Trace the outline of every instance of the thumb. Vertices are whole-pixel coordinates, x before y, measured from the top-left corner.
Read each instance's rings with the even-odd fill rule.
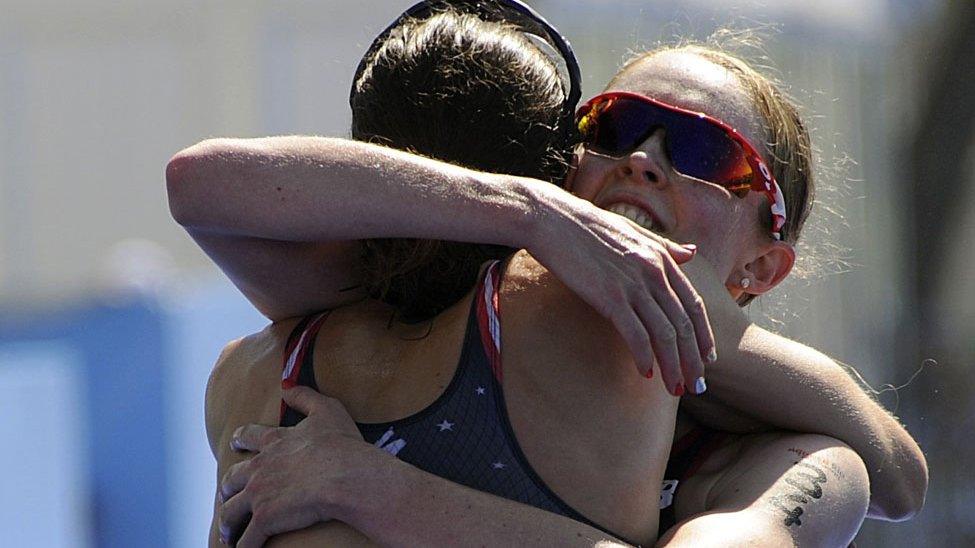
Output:
[[[307,416],[311,414],[312,410],[321,402],[327,400],[325,396],[310,388],[303,386],[297,386],[292,388],[284,390],[282,394],[282,398],[289,406]]]

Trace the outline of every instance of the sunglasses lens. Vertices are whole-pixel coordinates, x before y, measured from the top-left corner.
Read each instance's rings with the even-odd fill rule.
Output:
[[[740,145],[727,135],[726,130],[705,119],[646,102],[627,98],[616,98],[596,102],[580,119],[579,128],[587,146],[597,152],[619,157],[634,150],[657,128],[662,127],[666,130],[667,151],[674,168],[680,173],[720,185],[739,196],[744,196],[750,189],[755,174]]]
[[[619,156],[636,149],[652,130],[652,125],[648,125],[648,112],[637,102],[625,100],[610,100],[596,103],[580,121],[579,128],[588,147],[598,152],[614,156]]]
[[[675,169],[680,173],[720,185],[742,198],[749,192],[754,178],[754,172],[740,145],[729,137],[724,129],[699,118],[683,117],[674,123],[668,131],[669,152]]]

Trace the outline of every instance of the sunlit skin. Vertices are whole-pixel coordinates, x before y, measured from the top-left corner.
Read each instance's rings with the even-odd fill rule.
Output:
[[[723,311],[733,335],[709,374],[717,393],[743,394],[761,384],[763,397],[749,396],[744,413],[767,417],[787,431],[741,437],[710,456],[695,476],[683,481],[673,507],[679,522],[661,541],[683,546],[732,545],[846,545],[861,523],[870,500],[867,466],[842,439],[857,447],[878,479],[876,514],[902,520],[920,507],[926,480],[922,454],[906,433],[855,386],[839,367],[806,347],[780,339],[749,324],[722,291],[741,297],[743,276],[750,278],[748,293],[765,293],[789,273],[795,257],[791,245],[773,240],[767,224],[769,201],[758,192],[739,199],[720,186],[675,173],[663,150],[664,133],[658,131],[631,153],[615,159],[582,150],[569,184],[574,193],[604,208],[620,202],[636,205],[655,217],[660,233],[676,241],[696,243],[703,258],[684,265],[687,272],[707,266],[699,277],[715,311]],[[578,500],[583,514],[605,512],[609,519],[623,519],[613,508],[622,502],[636,507],[627,526],[648,539],[657,532],[653,519],[660,481],[648,478],[663,466],[671,435],[658,425],[611,428],[619,420],[593,419],[594,408],[610,417],[641,403],[629,385],[599,389],[615,370],[642,389],[628,369],[608,367],[606,337],[597,344],[586,339],[597,325],[611,331],[588,305],[579,306],[578,331],[551,333],[552,318],[564,320],[568,293],[552,293],[548,305],[519,308],[516,293],[527,291],[530,277],[517,278],[517,257],[502,289],[516,295],[505,303],[506,339],[506,403],[525,453],[553,486],[565,480],[567,502]],[[346,468],[331,459],[343,456],[325,441],[311,445],[298,429],[272,429],[292,437],[289,446],[257,437],[238,446],[263,456],[234,466],[239,472],[234,512],[218,508],[218,520],[265,536],[341,516],[339,500],[357,509],[344,521],[383,542],[456,545],[458,534],[494,540],[498,545],[533,544],[569,545],[597,538],[585,525],[535,508],[520,506],[427,475],[366,444],[352,444]],[[689,110],[701,111],[734,127],[761,152],[766,139],[751,101],[732,73],[691,52],[666,52],[638,63],[611,84],[609,90],[638,92]],[[391,333],[386,313],[379,315],[373,335],[383,343],[348,344],[351,321],[332,316],[318,353],[345,351],[345,359],[316,359],[319,379],[343,371],[323,364],[359,363],[362,347],[385,349],[386,363],[371,357],[373,366],[393,364],[404,377],[389,387],[421,400],[407,410],[389,408],[399,400],[380,399],[389,418],[404,415],[437,397],[453,365],[467,304],[456,305],[456,322],[437,320],[433,333],[419,341]],[[292,325],[276,325],[280,332],[272,341],[249,337],[252,350],[227,352],[215,371],[208,400],[208,425],[222,472],[246,455],[231,452],[228,440],[235,427],[248,422],[275,423],[278,409],[280,349]],[[374,412],[376,389],[338,391],[345,384],[325,381],[356,416]],[[342,496],[320,469],[356,477],[354,496]],[[628,414],[641,420],[675,402],[659,388],[661,398]],[[401,360],[404,346],[438,345],[412,364],[420,370],[409,376],[411,362]],[[568,473],[566,446],[592,449],[576,473]],[[666,444],[659,453],[635,447],[636,433],[649,434],[644,440]],[[226,401],[265,405],[263,416],[242,407],[227,415]],[[900,469],[921,477],[919,489],[901,488]],[[535,317],[519,319],[519,311],[544,310],[547,329],[540,331]],[[343,526],[334,522],[298,533],[302,535],[331,534]],[[231,398],[245,385],[260,386],[261,397]],[[849,407],[832,404],[848,400],[865,412],[848,425]],[[519,385],[519,374],[549,378],[555,370],[562,380],[557,385],[532,377]],[[835,437],[799,434],[837,425]],[[302,546],[324,537],[275,538]],[[615,455],[612,466],[599,469],[593,458]],[[707,398],[685,398],[686,407],[698,403],[707,417]],[[335,310],[336,315],[357,314],[358,305]],[[550,337],[549,351],[541,351],[536,337]],[[678,433],[689,429],[692,419],[677,421]],[[363,502],[381,500],[374,516]],[[345,442],[360,440],[353,425]],[[509,388],[528,387],[521,399]],[[724,417],[729,411],[719,406],[709,411]],[[254,519],[247,523],[243,510],[253,510]],[[455,337],[439,335],[452,325]],[[622,431],[625,442],[607,437]],[[821,395],[841,386],[822,403]],[[306,460],[295,465],[298,449]],[[369,454],[387,459],[370,463]],[[575,371],[585,378],[571,381]],[[566,443],[575,434],[579,443]]]
[[[573,193],[604,208],[621,201],[646,209],[657,221],[662,235],[676,241],[696,244],[701,254],[712,263],[734,297],[741,296],[741,278],[754,274],[749,291],[757,293],[767,290],[788,273],[794,260],[794,251],[789,244],[773,241],[762,221],[769,207],[765,196],[753,192],[742,198],[735,196],[721,186],[680,174],[673,169],[663,148],[664,131],[658,130],[631,153],[621,158],[612,158],[581,149],[578,167],[567,182]],[[682,108],[705,113],[730,125],[758,149],[762,150],[765,142],[764,131],[752,101],[735,76],[725,69],[693,53],[668,51],[640,61],[614,81],[606,91],[629,91],[643,94]]]

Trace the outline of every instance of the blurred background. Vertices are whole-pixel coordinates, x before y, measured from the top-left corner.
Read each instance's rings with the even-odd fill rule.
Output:
[[[261,328],[265,323],[168,216],[163,169],[171,154],[206,137],[301,133],[346,136],[350,117],[346,101],[353,69],[374,35],[414,0],[293,0],[270,2],[251,0],[0,0],[0,444],[0,546],[203,546],[211,514],[216,473],[203,427],[203,395],[208,373],[224,342]],[[765,60],[810,115],[820,156],[821,193],[802,250],[804,276],[751,307],[753,319],[853,365],[918,439],[930,460],[931,486],[923,513],[906,524],[867,522],[858,538],[859,546],[975,546],[975,485],[971,455],[975,449],[975,395],[970,365],[975,359],[975,154],[975,3],[970,0],[531,0],[572,41],[582,64],[587,96],[596,93],[631,52],[681,37],[705,38],[719,27],[763,29]]]

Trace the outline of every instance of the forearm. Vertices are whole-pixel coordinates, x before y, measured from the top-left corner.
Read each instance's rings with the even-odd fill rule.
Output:
[[[730,462],[726,456],[717,480],[702,484],[689,481],[677,493],[678,523],[663,534],[658,546],[718,547],[731,546],[847,546],[862,525],[868,502],[869,482],[862,460],[848,447],[833,438],[809,434],[774,433],[742,437]]]
[[[529,231],[536,204],[530,180],[476,172],[388,148],[342,139],[294,136],[256,139],[220,139],[205,141],[176,155],[167,166],[167,183],[172,214],[180,224],[200,231],[287,241],[328,241],[391,237],[446,239],[523,247],[525,233]]]
[[[907,519],[917,512],[923,503],[927,482],[927,470],[923,453],[899,422],[862,390],[835,361],[815,350],[752,325],[725,292],[719,299],[715,281],[701,276],[703,269],[698,265],[698,272],[689,275],[706,302],[715,332],[719,360],[707,370],[708,393],[703,399],[685,398],[684,409],[700,420],[716,415],[713,407],[725,405],[742,414],[780,429],[822,434],[838,439],[851,447],[865,463],[870,476],[871,490],[870,517],[894,520]]]
[[[713,375],[716,397],[781,428],[830,436],[846,443],[864,460],[870,477],[871,495],[869,514],[872,518],[895,520],[909,519],[921,508],[927,484],[927,471],[925,459],[919,447],[898,421],[865,393],[834,361],[814,350],[756,327],[751,327],[742,341],[741,350],[727,366],[723,375]]]
[[[355,506],[343,514],[342,519],[381,544],[397,546],[520,546],[625,546],[627,545],[594,528],[557,514],[472,489],[429,474],[400,461],[391,461],[390,466],[363,483],[359,482],[349,496]]]

